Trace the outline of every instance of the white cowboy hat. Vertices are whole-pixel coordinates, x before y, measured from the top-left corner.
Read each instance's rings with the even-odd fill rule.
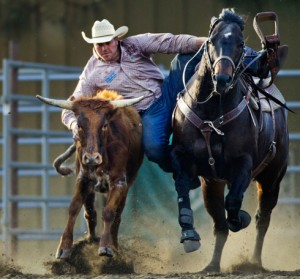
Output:
[[[95,22],[92,28],[92,38],[90,38],[86,37],[85,33],[81,32],[83,39],[88,43],[94,44],[95,43],[102,43],[109,42],[116,37],[120,38],[121,37],[125,35],[128,31],[128,27],[127,26],[123,26],[115,30],[113,25],[108,21],[108,20],[104,19],[101,21],[95,21]]]

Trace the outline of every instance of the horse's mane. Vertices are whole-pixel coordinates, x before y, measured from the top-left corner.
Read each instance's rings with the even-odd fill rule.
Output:
[[[236,14],[233,8],[225,8],[227,9],[222,9],[222,11],[219,15],[219,17],[218,19],[223,21],[226,22],[232,22],[237,23],[240,27],[242,31],[244,30],[245,22],[242,16]]]

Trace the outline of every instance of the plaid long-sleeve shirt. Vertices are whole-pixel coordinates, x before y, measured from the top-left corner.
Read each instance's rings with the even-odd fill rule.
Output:
[[[100,89],[106,89],[115,90],[126,98],[132,98],[144,95],[144,99],[134,106],[139,111],[148,109],[154,101],[162,95],[161,87],[164,76],[152,59],[152,54],[159,53],[189,53],[198,51],[197,41],[197,37],[189,35],[174,35],[169,33],[157,34],[147,33],[129,37],[121,41],[120,47],[121,51],[121,57],[120,62],[111,63],[103,61],[94,53],[87,63],[81,75],[75,91],[70,97],[78,98],[82,96],[92,96]],[[62,121],[70,130],[70,126],[76,119],[74,113],[69,110],[62,110]]]

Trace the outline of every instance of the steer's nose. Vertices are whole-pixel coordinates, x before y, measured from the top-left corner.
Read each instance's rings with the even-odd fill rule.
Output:
[[[92,153],[86,153],[88,152],[84,153],[82,159],[82,163],[86,165],[100,165],[102,162],[102,157],[100,153],[96,152]]]

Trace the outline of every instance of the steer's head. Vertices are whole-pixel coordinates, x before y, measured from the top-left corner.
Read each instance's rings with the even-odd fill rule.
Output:
[[[114,113],[115,109],[121,107],[129,106],[141,100],[144,97],[140,97],[128,100],[129,99],[113,100],[106,100],[98,98],[82,98],[74,101],[56,100],[40,97],[42,96],[37,96],[38,99],[48,104],[60,107],[65,109],[72,110],[77,118],[78,131],[81,147],[78,154],[81,164],[84,169],[95,170],[102,164],[107,138],[107,129],[108,121],[112,113]]]

